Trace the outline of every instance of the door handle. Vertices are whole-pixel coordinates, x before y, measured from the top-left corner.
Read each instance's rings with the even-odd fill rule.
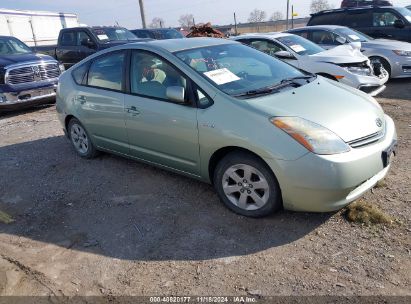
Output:
[[[82,95],[77,95],[75,99],[82,104],[84,104],[87,100],[86,96]]]
[[[132,107],[126,108],[127,113],[134,115],[136,115],[140,114],[140,113],[135,106],[130,106]]]

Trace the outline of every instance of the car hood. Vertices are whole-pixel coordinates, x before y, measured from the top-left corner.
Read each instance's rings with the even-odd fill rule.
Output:
[[[364,47],[377,48],[383,49],[394,50],[411,51],[411,43],[403,42],[394,40],[380,39],[374,39],[376,40],[372,40],[365,42],[362,43]]]
[[[31,53],[25,53],[27,54],[6,55],[1,55],[0,58],[0,66],[4,67],[10,65],[28,62],[48,60],[56,60],[50,56],[41,54]]]
[[[323,126],[332,131],[346,142],[352,141],[377,132],[385,127],[385,119],[383,110],[375,100],[364,93],[337,82],[320,77],[310,83],[298,88],[257,98],[247,100],[248,103],[257,110],[262,111],[270,116],[296,116],[305,119]],[[384,123],[382,127],[377,126],[376,121],[379,117]]]
[[[331,49],[312,55],[307,56],[310,60],[318,62],[328,62],[340,64],[347,63],[354,63],[363,62],[369,59],[364,55],[357,49],[355,49],[349,45],[342,45]]]

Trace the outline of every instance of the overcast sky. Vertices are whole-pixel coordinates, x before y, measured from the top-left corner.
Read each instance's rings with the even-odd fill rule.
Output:
[[[165,26],[178,26],[178,20],[181,15],[190,13],[194,15],[196,23],[205,22],[209,21],[213,24],[223,25],[233,23],[233,12],[236,12],[238,22],[246,22],[250,12],[255,8],[266,11],[268,17],[275,11],[281,11],[285,17],[286,7],[286,0],[144,0],[147,24],[155,17],[159,17],[165,20]],[[42,10],[58,12],[68,12],[77,14],[81,23],[92,25],[113,25],[116,21],[121,25],[131,29],[141,27],[141,20],[139,11],[138,0],[1,0],[0,4],[0,8],[30,10]],[[311,0],[290,0],[300,17],[308,16]],[[400,6],[411,5],[411,0],[393,0],[394,4]],[[340,6],[341,0],[328,0],[330,4],[336,8]]]

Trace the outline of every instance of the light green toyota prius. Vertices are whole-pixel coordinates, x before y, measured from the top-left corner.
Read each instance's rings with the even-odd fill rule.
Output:
[[[82,157],[91,158],[101,151],[117,154],[177,172],[213,184],[222,202],[230,209],[245,216],[258,217],[267,215],[283,207],[289,210],[323,212],[337,210],[359,197],[387,174],[396,145],[396,130],[392,119],[386,115],[374,99],[357,90],[318,76],[304,73],[289,65],[270,56],[236,42],[222,39],[195,38],[145,42],[123,45],[100,52],[75,65],[61,76],[57,94],[57,109],[61,123],[76,152]]]

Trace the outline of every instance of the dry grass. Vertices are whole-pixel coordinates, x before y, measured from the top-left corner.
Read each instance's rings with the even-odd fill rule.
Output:
[[[346,218],[348,221],[367,225],[376,224],[391,224],[395,221],[393,218],[385,213],[376,206],[366,201],[361,200],[351,203],[346,209],[344,213]]]
[[[14,220],[8,213],[7,213],[0,210],[0,222],[5,224],[9,224],[15,221]]]
[[[374,188],[383,188],[387,186],[387,183],[383,180],[379,180],[381,181],[378,181],[376,185],[375,184]]]

